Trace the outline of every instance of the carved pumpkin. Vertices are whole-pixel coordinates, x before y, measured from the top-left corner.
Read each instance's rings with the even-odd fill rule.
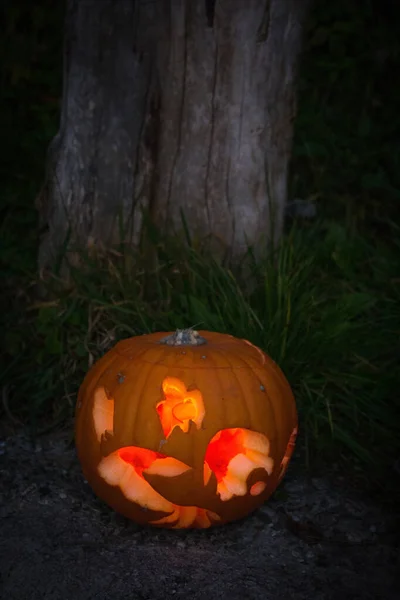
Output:
[[[263,352],[249,342],[229,335],[203,331],[179,330],[175,333],[157,333],[130,338],[120,342],[90,369],[79,391],[76,412],[76,447],[85,477],[97,495],[118,512],[139,523],[173,528],[194,527],[204,528],[241,518],[261,505],[275,489],[283,476],[293,450],[297,431],[297,416],[294,398],[288,383],[278,366]]]

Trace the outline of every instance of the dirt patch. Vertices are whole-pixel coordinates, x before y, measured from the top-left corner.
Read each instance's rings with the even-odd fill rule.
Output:
[[[34,449],[22,433],[0,441],[0,597],[9,600],[140,600],[191,599],[268,600],[311,599],[394,600],[400,597],[398,579],[400,566],[399,549],[399,520],[396,514],[375,504],[331,478],[307,478],[293,463],[278,493],[258,511],[241,522],[204,531],[171,531],[140,527],[112,512],[97,499],[83,480],[73,447],[66,436],[58,433],[41,439]]]

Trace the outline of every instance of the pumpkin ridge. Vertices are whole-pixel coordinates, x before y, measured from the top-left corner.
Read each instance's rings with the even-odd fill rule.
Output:
[[[272,375],[269,376],[269,381],[266,381],[264,385],[265,390],[273,416],[274,422],[274,429],[279,430],[287,425],[284,420],[282,421],[278,418],[277,414],[279,406],[278,407],[278,402],[271,397],[270,383],[273,379],[281,400],[284,398],[288,391],[288,385],[291,394],[291,389],[286,380],[286,386],[282,385],[285,383],[284,375],[280,368],[272,360],[273,364]],[[282,443],[283,452],[281,460],[283,459],[286,448]],[[282,451],[281,446],[277,450],[280,454]]]
[[[265,393],[266,404],[268,403],[270,413],[273,419],[273,430],[277,430],[278,425],[278,421],[276,413],[276,405],[277,403],[272,400],[269,390],[269,381],[271,378],[271,373],[269,373],[264,382],[260,379],[260,383],[263,388],[263,393]],[[272,378],[279,374],[278,372],[280,369],[272,359],[266,355],[264,364],[267,364],[269,368],[272,367],[273,374]],[[281,382],[276,381],[276,386],[281,396],[284,396],[284,390],[280,384]],[[275,444],[275,440],[270,440],[271,445]],[[243,360],[246,361],[245,357]],[[282,376],[283,374],[281,370]]]
[[[251,419],[252,416],[246,402],[246,395],[242,385],[242,381],[238,374],[238,369],[232,368],[232,375],[235,380],[240,391],[240,401],[243,409],[247,416],[245,422],[248,423],[252,422]],[[245,362],[242,357],[240,357],[241,361]],[[242,424],[238,427],[246,426]],[[252,371],[252,369],[249,370]]]

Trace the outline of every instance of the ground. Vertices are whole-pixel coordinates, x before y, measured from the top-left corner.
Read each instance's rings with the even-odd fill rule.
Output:
[[[0,446],[0,597],[9,600],[163,600],[167,598],[201,600],[284,600],[394,600],[400,597],[396,580],[400,569],[399,546],[399,521],[394,512],[365,497],[336,476],[308,476],[298,469],[294,460],[277,494],[259,510],[241,522],[204,531],[171,531],[141,527],[115,514],[96,498],[82,477],[70,434],[58,432],[40,438],[34,448],[22,432],[1,439]]]

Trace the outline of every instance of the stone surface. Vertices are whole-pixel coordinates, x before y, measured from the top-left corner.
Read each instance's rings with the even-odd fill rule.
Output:
[[[1,440],[0,451],[0,597],[9,600],[163,600],[167,598],[201,600],[220,599],[239,600],[301,600],[346,600],[394,600],[400,597],[396,579],[400,570],[398,517],[329,477],[306,477],[294,462],[274,498],[247,519],[224,527],[201,531],[172,531],[140,527],[113,513],[94,496],[82,477],[70,434],[56,433],[41,439],[34,449],[22,433]]]

